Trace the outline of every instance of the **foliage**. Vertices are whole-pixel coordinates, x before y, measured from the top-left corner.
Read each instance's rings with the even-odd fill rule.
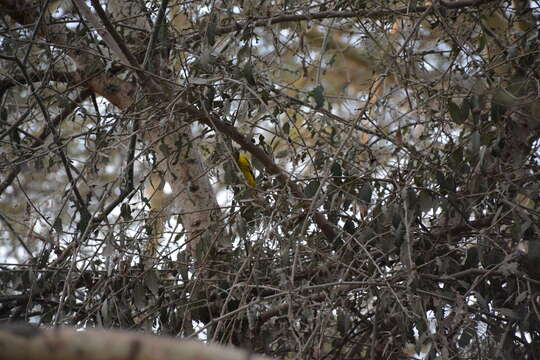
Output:
[[[0,0],[1,27],[0,132],[0,226],[2,258],[0,316],[5,321],[23,320],[46,325],[119,327],[238,345],[263,354],[286,358],[384,359],[420,358],[533,359],[540,339],[539,144],[540,131],[538,4],[526,1],[444,1],[422,4],[416,1],[143,1],[110,0],[96,11],[98,1],[61,2]],[[240,150],[251,158],[256,187],[247,186],[234,155]],[[201,188],[200,179],[213,186],[210,190]]]

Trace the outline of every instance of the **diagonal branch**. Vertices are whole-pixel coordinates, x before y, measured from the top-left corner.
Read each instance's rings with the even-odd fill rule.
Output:
[[[228,137],[239,145],[246,151],[251,153],[270,173],[276,175],[282,184],[286,185],[290,188],[293,195],[300,199],[304,209],[309,212],[311,208],[311,200],[305,198],[304,194],[300,186],[293,182],[288,174],[277,165],[274,162],[262,149],[254,144],[237,130],[234,126],[229,125],[215,117],[207,116],[195,109],[191,108],[190,111],[199,121],[217,130]],[[335,239],[337,235],[333,226],[328,222],[323,214],[318,211],[313,211],[313,219],[328,240],[331,241]]]
[[[126,65],[133,67],[138,67],[139,65],[137,60],[131,53],[120,36],[116,31],[101,6],[97,0],[92,0],[91,2],[99,17],[98,19],[83,0],[73,0],[81,14],[92,24],[108,46],[121,60]],[[106,30],[102,30],[100,19]]]
[[[73,0],[77,5],[83,16],[94,25],[95,28],[103,38],[105,42],[111,49],[121,60],[126,65],[130,66],[136,73],[140,81],[153,92],[162,93],[163,89],[155,83],[153,78],[149,77],[147,73],[141,69],[140,65],[136,58],[129,50],[125,43],[125,42],[115,29],[109,18],[101,6],[98,0],[91,0],[92,5],[96,11],[98,17],[95,16],[83,0]],[[105,30],[101,30],[101,22],[105,28]]]

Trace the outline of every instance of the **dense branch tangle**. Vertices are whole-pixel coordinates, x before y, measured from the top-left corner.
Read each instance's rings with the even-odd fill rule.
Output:
[[[538,108],[536,22],[526,1],[348,2],[214,1],[209,3],[169,1],[128,2],[124,0],[48,2],[0,0],[0,12],[5,15],[3,57],[7,76],[1,82],[7,126],[0,127],[3,150],[2,167],[17,165],[0,183],[2,220],[12,236],[34,254],[28,291],[15,290],[1,298],[0,316],[19,319],[35,309],[42,322],[143,328],[247,346],[270,355],[298,354],[302,358],[398,358],[414,344],[428,356],[498,353],[497,342],[521,355],[530,353],[528,338],[538,338],[538,322],[533,297],[536,285],[531,256],[513,252],[528,245],[536,232],[538,171],[535,161],[538,132],[531,119]],[[246,186],[233,159],[240,150],[251,158],[257,186]],[[526,312],[524,320],[499,309]],[[482,334],[473,331],[481,324],[488,328]],[[52,196],[62,200],[50,205]],[[7,282],[17,284],[15,274]],[[49,181],[62,191],[46,186]]]

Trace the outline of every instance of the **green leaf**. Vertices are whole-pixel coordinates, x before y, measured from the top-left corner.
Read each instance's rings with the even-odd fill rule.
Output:
[[[486,43],[486,39],[484,35],[482,33],[478,38],[478,42],[476,51],[479,53],[480,53],[484,50]]]
[[[459,169],[462,165],[464,162],[464,158],[463,151],[462,147],[458,147],[454,149],[453,149],[450,155],[449,160],[449,165],[454,169]]]
[[[431,194],[427,191],[424,190],[420,192],[419,197],[419,201],[420,209],[422,212],[426,212],[430,211],[433,207],[434,202]]]
[[[414,209],[418,203],[418,197],[416,194],[415,190],[409,187],[406,192],[407,200],[409,209]]]
[[[402,223],[402,216],[400,212],[400,210],[398,206],[396,206],[392,208],[391,221],[395,229],[398,229],[399,227]]]
[[[242,69],[241,73],[243,77],[247,80],[248,84],[252,86],[256,85],[256,81],[255,80],[253,71],[253,67],[251,63],[246,63],[246,64]]]
[[[472,339],[475,335],[474,331],[470,328],[465,328],[462,333],[458,340],[458,343],[461,347],[465,347],[469,345]]]
[[[145,273],[144,278],[144,282],[145,284],[155,296],[157,296],[159,291],[160,284],[158,283],[160,282],[155,272],[156,271],[150,270]]]
[[[315,102],[315,108],[318,109],[322,108],[324,105],[325,98],[324,97],[324,89],[322,85],[319,85],[309,92],[309,95],[314,98]]]
[[[483,297],[479,291],[473,291],[472,293],[474,294],[477,299],[477,301],[481,308],[485,311],[489,311],[488,304],[488,303],[484,297]]]
[[[466,97],[463,101],[460,110],[461,115],[465,120],[468,118],[472,104],[472,100],[468,97]]]
[[[251,54],[251,47],[249,44],[249,43],[240,48],[237,54],[238,62],[238,63],[242,63],[244,60],[249,58]]]
[[[404,241],[405,239],[405,226],[401,223],[400,223],[397,228],[394,232],[394,243],[396,247],[400,247],[401,255],[407,255],[407,257],[402,257],[401,260],[404,263],[408,263],[408,259],[409,247],[408,241]],[[412,265],[413,264],[407,264],[408,267]]]
[[[212,46],[215,44],[215,41],[217,26],[215,22],[209,22],[206,29],[206,38],[209,45]]]
[[[350,328],[351,323],[350,319],[348,315],[342,311],[338,311],[337,318],[337,329],[341,336],[346,336]]]
[[[125,203],[124,202],[121,206],[120,213],[121,217],[126,221],[128,221],[132,220],[131,209],[129,204]]]
[[[6,107],[1,107],[0,110],[0,127],[7,125],[8,111]],[[1,97],[0,99],[1,101]]]
[[[445,176],[441,171],[437,171],[436,174],[436,179],[439,186],[440,186],[441,192],[455,192],[455,185],[453,179],[451,175]]]
[[[502,118],[506,111],[506,106],[505,106],[494,101],[493,101],[491,105],[490,113],[492,122],[500,122]]]
[[[170,47],[170,43],[169,32],[167,21],[163,19],[158,30],[158,42],[157,44],[165,57],[166,50]]]
[[[529,241],[528,244],[527,261],[531,264],[535,264],[537,267],[540,262],[540,241],[536,240],[533,241]]]
[[[171,151],[170,147],[164,142],[161,142],[158,148],[165,156],[165,157],[169,157],[171,155]]]
[[[458,105],[453,102],[454,101],[449,100],[448,103],[448,108],[450,115],[452,119],[455,123],[461,124],[465,121],[466,117],[464,116],[463,115],[461,110]]]
[[[63,231],[63,229],[62,220],[60,216],[57,216],[53,224],[53,229],[58,233],[64,232]]]
[[[360,190],[359,197],[362,202],[367,203],[371,203],[373,189],[370,183],[365,183]]]
[[[342,169],[339,163],[335,162],[332,165],[331,170],[332,176],[340,178],[341,176],[342,178]]]
[[[353,221],[351,219],[347,219],[344,224],[343,228],[347,233],[351,234],[351,235],[355,233],[356,229],[356,228]]]
[[[510,308],[496,308],[495,310],[501,314],[505,316],[510,319],[514,320],[518,320],[519,319],[519,315],[517,312]]]
[[[478,155],[480,148],[481,143],[480,140],[480,135],[479,131],[475,131],[471,134],[470,145],[470,149],[473,155]]]
[[[319,181],[317,180],[313,180],[305,187],[304,192],[305,196],[309,198],[312,198],[316,193],[320,185]]]
[[[288,135],[290,132],[290,125],[289,121],[287,121],[283,124],[282,129],[284,134]]]
[[[463,265],[464,270],[477,267],[479,263],[479,254],[478,247],[476,246],[472,246],[467,248]]]

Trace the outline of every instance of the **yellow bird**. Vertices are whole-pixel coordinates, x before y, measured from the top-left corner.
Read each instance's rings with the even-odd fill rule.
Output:
[[[255,178],[251,168],[251,165],[249,160],[246,156],[239,152],[237,152],[236,157],[236,162],[246,180],[247,184],[251,187],[255,187],[256,185]]]

